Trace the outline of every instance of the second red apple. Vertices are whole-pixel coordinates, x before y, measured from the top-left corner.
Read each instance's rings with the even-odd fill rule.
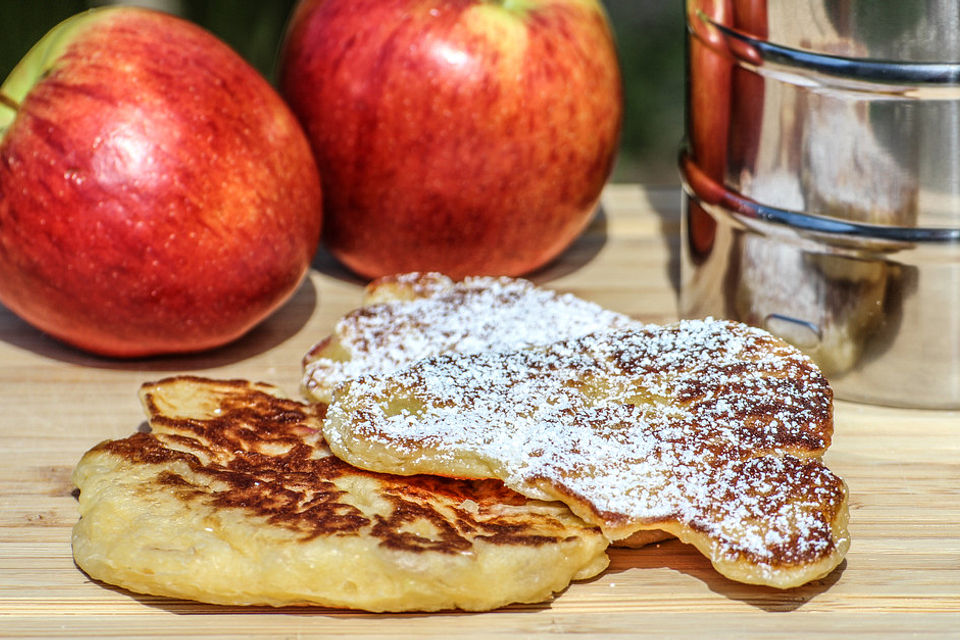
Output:
[[[604,10],[595,0],[534,0],[491,2],[484,0],[304,0],[298,5],[287,34],[280,64],[280,89],[308,132],[320,170],[324,191],[324,239],[332,253],[354,271],[369,277],[411,270],[439,270],[456,277],[471,274],[518,275],[542,265],[564,250],[589,222],[615,158],[622,118],[622,88],[614,44]]]

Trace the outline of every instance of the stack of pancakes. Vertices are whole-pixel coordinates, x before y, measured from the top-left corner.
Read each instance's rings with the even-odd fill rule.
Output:
[[[139,592],[224,604],[312,604],[380,611],[496,608],[514,602],[537,602],[606,568],[608,543],[635,545],[672,535],[699,548],[721,573],[735,580],[789,589],[822,576],[839,564],[848,546],[846,486],[820,462],[832,434],[832,392],[810,359],[767,333],[738,324],[706,320],[647,326],[582,300],[507,278],[470,278],[458,284],[438,274],[409,274],[374,281],[366,290],[363,306],[348,315],[304,358],[303,403],[268,385],[181,376],[143,385],[141,395],[151,430],[92,448],[76,467],[81,515],[73,536],[77,564],[95,578]]]

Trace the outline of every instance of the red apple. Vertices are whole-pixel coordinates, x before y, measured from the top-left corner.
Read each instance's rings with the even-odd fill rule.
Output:
[[[192,23],[161,13],[127,7],[89,11],[63,22],[44,37],[15,68],[0,91],[0,302],[36,327],[71,344],[99,354],[126,357],[207,349],[237,338],[278,307],[299,286],[320,238],[321,184],[306,136],[281,98],[257,72],[217,38]]]
[[[332,253],[354,271],[369,277],[411,270],[439,270],[455,277],[471,274],[517,275],[540,266],[561,252],[587,225],[614,162],[622,118],[622,90],[617,58],[606,16],[596,0],[302,0],[293,14],[280,59],[280,89],[308,131],[324,186],[324,240]]]

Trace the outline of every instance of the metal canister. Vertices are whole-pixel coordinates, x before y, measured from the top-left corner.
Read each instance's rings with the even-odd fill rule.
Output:
[[[820,365],[841,398],[887,405],[960,409],[960,2],[941,0],[886,2],[871,0],[687,0],[688,86],[686,140],[679,159],[683,185],[684,229],[680,306],[682,315],[733,318],[765,328],[803,349]]]

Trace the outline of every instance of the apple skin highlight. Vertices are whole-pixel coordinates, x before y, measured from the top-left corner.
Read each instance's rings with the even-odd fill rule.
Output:
[[[69,19],[36,45],[0,90],[8,97],[0,114],[0,302],[34,326],[81,349],[108,356],[133,357],[208,349],[238,338],[282,304],[305,276],[319,239],[322,209],[320,179],[304,133],[281,98],[251,66],[210,33],[182,19],[151,11],[126,7],[94,10]]]
[[[324,241],[334,255],[356,273],[371,277],[416,270],[437,270],[457,278],[467,275],[520,275],[541,266],[565,249],[588,224],[615,160],[622,119],[622,89],[617,57],[606,15],[595,0],[528,0],[513,2],[410,0],[304,0],[298,5],[287,32],[280,59],[280,89],[303,124],[315,152],[324,187]]]

